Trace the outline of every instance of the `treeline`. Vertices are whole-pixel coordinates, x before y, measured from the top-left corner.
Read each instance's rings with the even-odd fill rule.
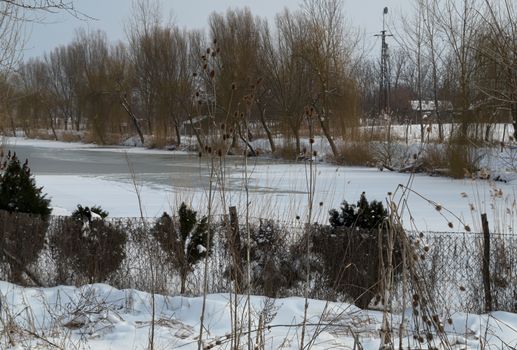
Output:
[[[454,122],[463,125],[458,131],[466,135],[470,125],[483,123],[489,127],[497,122],[512,122],[517,131],[517,5],[511,0],[415,0],[413,9],[390,30],[394,35],[390,42],[390,109],[379,111],[379,63],[377,58],[364,54],[365,38],[347,24],[344,15],[346,11],[339,0],[307,0],[295,11],[285,10],[277,15],[273,23],[254,16],[249,9],[232,9],[223,14],[213,13],[208,20],[208,32],[182,29],[162,21],[158,4],[148,1],[137,2],[127,30],[128,42],[111,43],[103,32],[79,31],[71,43],[57,48],[43,57],[24,62],[13,72],[3,74],[0,80],[2,105],[0,125],[5,133],[22,128],[28,136],[36,129],[49,129],[56,139],[61,130],[88,133],[93,142],[112,143],[115,137],[133,135],[159,146],[168,143],[181,144],[184,133],[194,135],[201,149],[207,147],[209,131],[220,130],[224,140],[232,140],[232,145],[249,139],[250,123],[268,138],[272,152],[277,148],[275,134],[292,141],[297,154],[302,150],[301,136],[316,133],[326,137],[335,157],[340,152],[334,140],[356,137],[359,125],[400,122],[420,124],[423,138],[426,125],[431,121],[439,124],[440,140],[446,138],[441,123]],[[437,108],[426,111],[425,105],[432,101]]]

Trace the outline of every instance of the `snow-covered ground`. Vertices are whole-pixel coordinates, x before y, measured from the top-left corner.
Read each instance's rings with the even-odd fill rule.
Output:
[[[142,349],[148,347],[152,314],[151,295],[135,290],[118,290],[107,285],[97,284],[80,287],[62,286],[50,288],[23,288],[0,281],[0,349]],[[487,212],[494,231],[513,232],[517,218],[517,181],[498,183],[480,180],[456,180],[445,178],[384,172],[372,168],[342,167],[316,162],[316,181],[314,219],[326,223],[328,209],[338,207],[343,198],[354,203],[364,190],[369,199],[385,200],[390,192],[399,200],[405,186],[414,190],[403,194],[405,227],[412,228],[413,221],[419,230],[450,230],[448,223],[453,222],[452,230],[460,231],[464,228],[457,219],[479,231],[478,217],[481,212]],[[114,216],[139,216],[138,191],[145,216],[156,216],[177,206],[182,201],[190,202],[196,210],[203,211],[207,206],[208,193],[207,186],[197,186],[201,173],[184,174],[185,179],[174,179],[164,172],[135,172],[134,182],[130,173],[36,173],[36,180],[52,200],[55,214],[68,214],[79,204],[88,205],[99,204]],[[444,328],[444,334],[416,328],[413,310],[409,309],[403,314],[388,315],[393,333],[393,340],[397,348],[401,338],[398,331],[403,322],[402,344],[408,348],[491,349],[511,349],[517,347],[517,315],[502,312],[480,315],[450,312],[438,316]],[[307,210],[307,163],[260,162],[256,164],[252,161],[249,170],[250,195],[249,200],[252,216],[269,217],[289,221],[300,215],[303,221]],[[380,311],[361,310],[349,304],[310,300],[305,344],[310,341],[313,349],[352,349],[358,340],[365,349],[379,349],[383,315]],[[251,299],[252,311],[252,340],[263,337],[264,349],[296,349],[300,348],[304,302],[301,298],[270,299],[254,295]],[[155,295],[155,349],[197,349],[202,302],[202,297],[161,296]],[[245,297],[240,297],[238,314],[243,322],[237,332],[232,333],[230,294],[212,294],[207,297],[203,343],[216,349],[229,349],[231,341],[240,333],[240,344],[246,344],[247,336]],[[79,157],[83,151],[101,153],[109,163],[133,155],[163,161],[163,156],[174,158],[175,152],[64,143],[21,139],[16,138],[6,142],[33,148],[34,153],[43,148],[60,157],[54,150],[73,150]],[[237,205],[241,214],[248,203],[245,194],[242,168],[234,163],[227,170],[223,192],[216,180],[214,195],[216,210],[221,212],[223,206]],[[258,333],[260,315],[268,322]],[[436,340],[440,338],[450,346],[440,346]],[[436,210],[436,204],[451,211]]]
[[[103,284],[87,285],[82,287],[24,288],[0,281],[0,297],[2,302],[0,330],[0,348],[5,349],[70,349],[123,350],[148,348],[152,315],[152,295],[134,290],[119,290]],[[444,328],[444,334],[425,330],[420,321],[420,329],[416,325],[411,309],[403,315],[388,315],[396,349],[399,344],[399,328],[403,324],[402,345],[406,348],[416,348],[483,349],[511,349],[517,347],[517,315],[498,311],[487,315],[455,313],[438,315]],[[349,304],[309,300],[307,331],[304,344],[310,343],[312,349],[354,349],[354,339],[366,349],[379,349],[382,320],[382,312],[362,310]],[[251,296],[252,314],[251,339],[255,344],[260,338],[265,349],[299,349],[300,345],[304,307],[304,298],[269,299],[259,296]],[[155,295],[155,317],[154,349],[197,349],[203,297],[172,297]],[[232,335],[230,299],[230,294],[207,295],[203,340],[204,348],[230,349],[230,342],[240,333],[239,341],[242,347],[247,341],[247,321],[246,297],[239,297],[240,329]],[[440,346],[440,338],[451,347]],[[259,318],[263,319],[266,324],[259,328]],[[418,337],[422,337],[423,342],[419,345]]]
[[[405,196],[407,208],[404,212],[405,226],[413,228],[410,219],[417,224],[417,229],[441,231],[450,230],[448,223],[453,222],[453,230],[460,230],[464,227],[455,216],[443,211],[439,214],[432,203],[437,203],[450,210],[463,222],[475,230],[479,230],[478,217],[481,212],[487,212],[495,231],[507,232],[514,227],[517,215],[516,195],[517,191],[517,181],[513,180],[506,183],[480,180],[457,180],[441,177],[431,177],[423,174],[411,175],[378,170],[374,168],[345,167],[316,162],[316,183],[313,216],[313,221],[326,222],[328,210],[339,206],[343,200],[355,202],[364,190],[368,199],[385,201],[389,192],[396,194],[395,200],[400,199],[401,189],[399,185],[407,186],[416,191]],[[47,172],[40,174],[35,170],[37,184],[41,186],[51,199],[55,214],[68,214],[78,205],[101,205],[114,217],[139,217],[140,213],[137,191],[140,195],[144,216],[153,217],[177,207],[183,201],[190,203],[197,211],[206,211],[209,194],[206,164],[196,159],[189,164],[197,167],[189,173],[170,174],[166,171],[148,172],[144,169],[133,178],[125,165],[125,173],[100,172],[65,174]],[[274,218],[291,222],[298,216],[305,219],[308,207],[307,180],[309,169],[306,163],[271,162],[250,160],[249,171],[249,199],[251,216]],[[7,139],[7,144],[30,146],[34,153],[43,148],[51,151],[63,149],[73,150],[78,157],[85,152],[102,154],[104,162],[125,162],[125,157],[142,156],[152,163],[162,163],[170,157],[171,169],[175,167],[177,152],[149,150],[141,148],[118,148],[25,139]],[[246,205],[243,168],[239,159],[227,166],[223,192],[219,177],[215,177],[213,194],[215,211],[221,213],[224,207],[236,205],[240,213],[244,212]]]

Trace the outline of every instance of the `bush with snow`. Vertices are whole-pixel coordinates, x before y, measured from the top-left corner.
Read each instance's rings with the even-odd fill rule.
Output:
[[[70,218],[66,217],[58,222],[60,226],[50,238],[52,252],[57,261],[58,271],[58,283],[67,283],[70,274],[77,274],[83,277],[90,283],[107,281],[111,274],[118,270],[126,255],[125,248],[127,238],[121,223],[105,221],[108,213],[99,207],[87,208],[79,205]]]
[[[334,209],[330,211],[330,226],[320,226],[315,228],[313,236],[313,250],[319,258],[325,281],[330,290],[343,294],[350,298],[358,307],[367,308],[374,297],[380,293],[379,289],[381,277],[381,257],[386,261],[387,250],[386,246],[387,232],[390,228],[387,221],[388,214],[382,203],[377,201],[368,201],[364,193],[356,204],[350,204],[344,200],[339,212]],[[401,260],[399,245],[395,244],[393,255],[394,266],[398,265]]]

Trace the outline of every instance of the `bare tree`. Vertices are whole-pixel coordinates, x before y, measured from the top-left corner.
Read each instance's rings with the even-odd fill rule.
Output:
[[[48,13],[66,12],[78,18],[88,19],[89,17],[75,8],[73,1],[55,0],[0,0],[0,69],[12,69],[17,62],[21,59],[22,51],[27,38],[27,34],[24,30],[24,25],[29,22],[42,21]]]
[[[476,87],[482,94],[486,103],[492,106],[494,114],[499,110],[505,110],[509,112],[514,129],[514,138],[517,139],[517,24],[515,20],[517,13],[517,5],[514,1],[504,0],[498,2],[486,0],[484,2],[486,11],[482,12],[482,24],[475,47],[477,60],[482,68],[477,72]]]
[[[315,110],[320,127],[328,142],[335,157],[339,156],[338,151],[330,131],[333,122],[344,130],[344,116],[338,102],[342,101],[351,86],[348,82],[352,80],[350,69],[354,51],[359,41],[358,35],[348,28],[344,19],[342,2],[337,0],[306,0],[302,7],[303,15],[302,20],[305,36],[305,45],[298,46],[298,53],[307,65],[310,80],[311,105]]]
[[[455,67],[457,67],[457,83],[459,91],[459,95],[457,101],[460,107],[461,135],[467,136],[468,127],[472,120],[472,112],[471,105],[473,101],[473,75],[476,70],[473,58],[473,48],[477,35],[477,30],[480,23],[480,4],[478,0],[434,0],[435,2],[433,9],[437,23],[447,45]]]
[[[420,125],[420,134],[421,142],[424,142],[425,132],[423,106],[423,102],[425,98],[424,86],[428,71],[424,53],[424,10],[425,6],[422,0],[417,0],[414,7],[414,15],[411,17],[402,17],[401,21],[403,26],[403,33],[399,33],[396,37],[402,48],[411,62],[412,69],[408,80],[416,96],[416,100],[418,104],[417,108],[418,122]]]

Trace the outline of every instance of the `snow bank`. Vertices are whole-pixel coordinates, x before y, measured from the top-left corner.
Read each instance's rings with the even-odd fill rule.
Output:
[[[122,349],[144,348],[148,345],[152,315],[151,294],[132,290],[119,290],[103,284],[97,284],[78,287],[61,286],[52,288],[23,288],[4,282],[0,282],[0,295],[3,302],[2,317],[5,321],[0,327],[0,332],[4,332],[9,324],[10,337],[3,336],[0,345],[4,348],[17,349],[36,348],[53,348],[52,344],[63,348]],[[379,349],[382,312],[362,310],[348,304],[309,299],[307,331],[305,345],[311,340],[313,349],[354,348],[354,337],[361,342],[365,349]],[[451,345],[469,349],[511,347],[517,346],[517,314],[494,312],[487,315],[479,315],[455,313],[438,316],[446,321],[444,328],[446,339]],[[260,296],[252,296],[252,341],[258,340],[258,318],[266,321],[260,333],[266,349],[299,349],[305,300],[302,298],[268,299]],[[202,297],[188,297],[155,295],[155,348],[168,348],[197,349],[202,301]],[[214,349],[228,349],[231,337],[230,294],[215,294],[207,296],[205,319],[204,345],[214,345]],[[417,333],[413,324],[412,313],[409,309],[405,315],[405,329],[402,340],[404,345],[419,348],[414,335],[427,337],[433,332]],[[389,315],[394,334],[395,345],[399,342],[398,331],[403,315]],[[238,300],[238,314],[244,322],[247,318],[245,303],[246,298],[241,296]],[[247,340],[247,326],[243,324],[240,343],[245,344]],[[435,333],[432,339],[439,339]]]

